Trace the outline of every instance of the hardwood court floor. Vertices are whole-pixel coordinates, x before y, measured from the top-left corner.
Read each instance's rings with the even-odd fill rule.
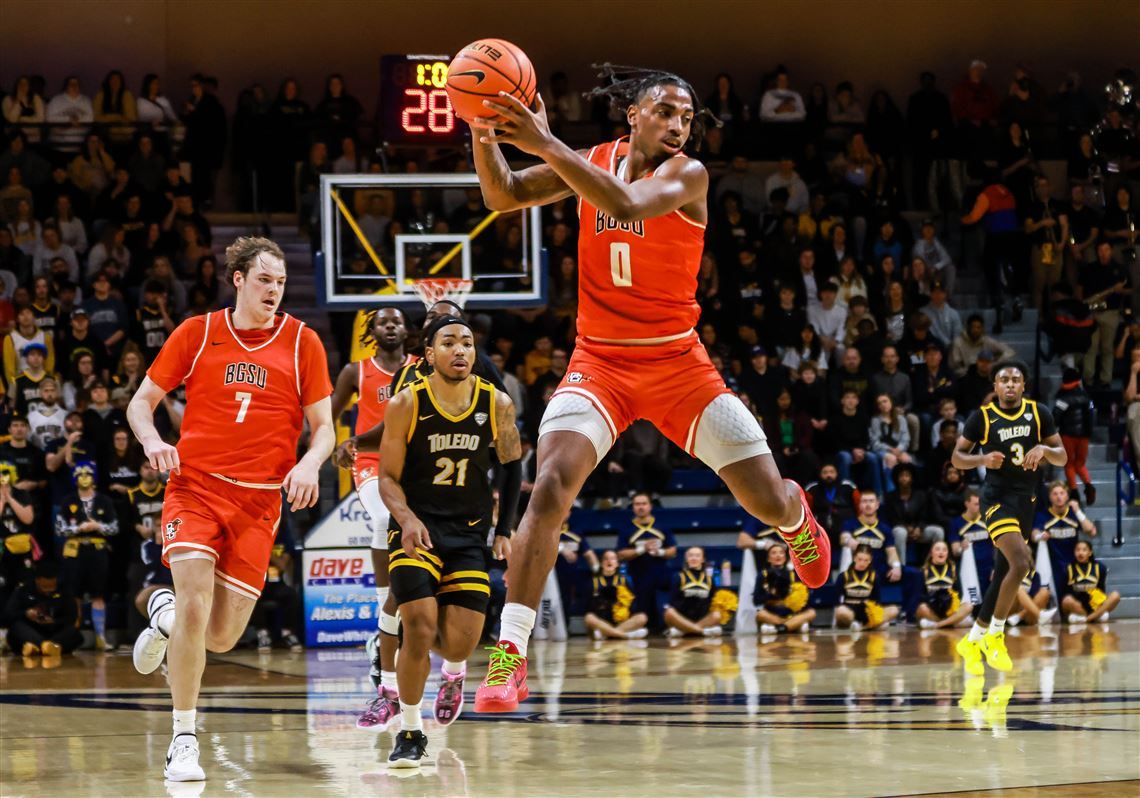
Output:
[[[11,657],[0,660],[0,794],[7,796],[493,796],[504,798],[543,796],[828,796],[932,795],[1107,796],[1140,795],[1140,762],[1140,621],[1124,621],[1083,629],[1023,630],[1009,641],[1017,669],[1004,680],[989,672],[982,683],[966,684],[951,649],[958,633],[888,632],[714,641],[597,643],[576,638],[567,644],[532,643],[530,700],[512,716],[477,716],[469,710],[449,729],[425,725],[435,766],[399,778],[384,767],[393,735],[356,730],[354,720],[370,690],[363,650],[318,650],[302,654],[241,652],[210,658],[199,717],[205,784],[164,785],[161,775],[171,722],[163,677],[136,675],[128,655],[78,655],[49,671]],[[486,663],[480,650],[468,675],[468,701]]]

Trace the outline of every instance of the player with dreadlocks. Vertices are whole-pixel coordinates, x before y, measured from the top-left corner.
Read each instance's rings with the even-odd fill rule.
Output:
[[[378,694],[357,721],[361,728],[385,727],[388,721],[397,711],[395,665],[398,629],[395,604],[389,600],[388,551],[389,514],[381,500],[378,487],[379,457],[377,453],[361,452],[351,460],[352,473],[358,496],[368,516],[371,530],[371,552],[378,599],[378,656],[374,656],[373,668]],[[367,348],[376,347],[376,354],[345,365],[338,376],[332,397],[333,418],[338,419],[349,406],[354,395],[358,397],[355,432],[360,433],[382,422],[392,389],[393,377],[404,367],[419,359],[405,352],[405,344],[408,334],[407,318],[401,308],[381,307],[366,314],[364,330],[359,340]]]
[[[500,642],[492,650],[487,676],[476,694],[475,711],[513,711],[526,696],[526,651],[544,584],[557,555],[558,528],[583,484],[629,423],[641,417],[654,422],[668,438],[715,470],[747,512],[781,531],[803,584],[818,588],[829,577],[831,554],[826,533],[814,519],[801,486],[781,477],[758,421],[725,385],[693,330],[700,313],[694,294],[707,221],[709,177],[701,162],[685,156],[685,148],[696,144],[710,115],[701,106],[690,84],[668,72],[605,66],[601,75],[609,83],[592,94],[607,98],[625,113],[631,135],[577,153],[551,134],[540,95],[533,111],[505,92],[495,101],[485,101],[486,117],[474,121],[474,159],[486,205],[493,210],[509,211],[577,195],[579,218],[579,338],[566,374],[546,409],[540,425],[535,486],[512,549],[507,603],[501,615]],[[512,171],[499,148],[506,142],[545,162],[520,171]]]

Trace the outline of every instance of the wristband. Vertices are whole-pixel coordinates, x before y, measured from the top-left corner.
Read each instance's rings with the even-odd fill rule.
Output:
[[[646,550],[646,544],[643,542],[638,542],[635,546],[636,553],[640,555],[645,554]]]
[[[1075,515],[1078,521],[1083,523],[1088,520],[1086,514],[1080,509],[1075,510]]]
[[[753,548],[756,550],[762,550],[765,548],[763,540],[759,539],[753,541]]]
[[[591,565],[591,570],[593,574],[597,574],[600,570],[600,565],[599,563],[595,563]]]
[[[900,568],[901,570],[901,563],[897,562],[892,562],[890,565],[891,569]]]

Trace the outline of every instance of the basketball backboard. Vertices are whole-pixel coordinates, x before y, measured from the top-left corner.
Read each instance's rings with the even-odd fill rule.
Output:
[[[483,207],[476,174],[362,174],[358,175],[326,175],[321,177],[321,251],[317,274],[318,299],[325,309],[358,309],[382,305],[419,306],[422,302],[414,287],[417,279],[452,278],[473,281],[468,308],[535,307],[545,303],[546,289],[539,208],[501,213]]]

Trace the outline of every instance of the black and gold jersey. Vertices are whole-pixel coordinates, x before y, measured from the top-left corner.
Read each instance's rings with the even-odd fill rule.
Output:
[[[1084,594],[1097,590],[1104,591],[1106,586],[1107,569],[1095,560],[1091,560],[1083,565],[1078,562],[1071,563],[1067,569],[1067,584],[1068,592],[1075,594]]]
[[[1008,494],[1035,495],[1041,471],[1030,471],[1022,467],[1026,453],[1056,433],[1056,426],[1051,413],[1042,413],[1035,401],[1024,399],[1016,410],[1006,410],[991,402],[970,414],[962,434],[966,439],[975,442],[983,453],[999,452],[1006,456],[1000,469],[987,469],[984,486],[996,495]]]
[[[143,305],[136,312],[138,332],[141,338],[140,342],[146,362],[152,363],[169,336],[162,312]]]
[[[471,403],[465,411],[455,417],[443,410],[433,395],[430,380],[422,379],[409,385],[413,400],[404,467],[400,481],[410,509],[422,520],[435,519],[464,522],[475,531],[485,533],[491,524],[493,497],[489,474],[491,466],[490,449],[496,436],[495,388],[488,382],[476,376]]]
[[[432,373],[432,369],[425,359],[421,358],[402,366],[392,377],[390,396],[394,396],[401,390],[417,382]]]
[[[955,589],[957,581],[957,573],[954,564],[949,561],[940,565],[928,562],[922,569],[926,594],[931,595],[940,591]]]
[[[164,483],[159,482],[153,490],[148,491],[141,483],[128,491],[128,499],[132,507],[134,523],[140,524],[149,531],[153,532],[160,522],[163,508],[165,489]]]
[[[58,337],[62,312],[58,304],[54,301],[49,301],[47,305],[41,306],[34,302],[30,306],[35,318],[36,327],[48,334]]]
[[[757,607],[764,604],[781,602],[789,596],[793,587],[799,580],[791,565],[776,566],[765,563],[758,571],[753,594],[753,600]]]
[[[609,576],[599,573],[592,578],[593,596],[607,603],[611,604],[618,600],[619,587],[631,592],[630,584],[627,578],[619,572]]]
[[[22,371],[17,377],[11,390],[17,411],[26,418],[29,413],[40,408],[41,388],[42,382],[50,375],[45,372],[38,377],[34,377],[26,371]]]
[[[877,575],[873,566],[863,571],[856,570],[855,566],[851,565],[842,575],[843,604],[860,606],[867,601],[874,601],[878,599],[878,592]]]
[[[703,569],[693,569],[686,567],[677,574],[670,599],[670,605],[684,616],[695,621],[704,617],[709,611],[714,586],[712,576]]]

